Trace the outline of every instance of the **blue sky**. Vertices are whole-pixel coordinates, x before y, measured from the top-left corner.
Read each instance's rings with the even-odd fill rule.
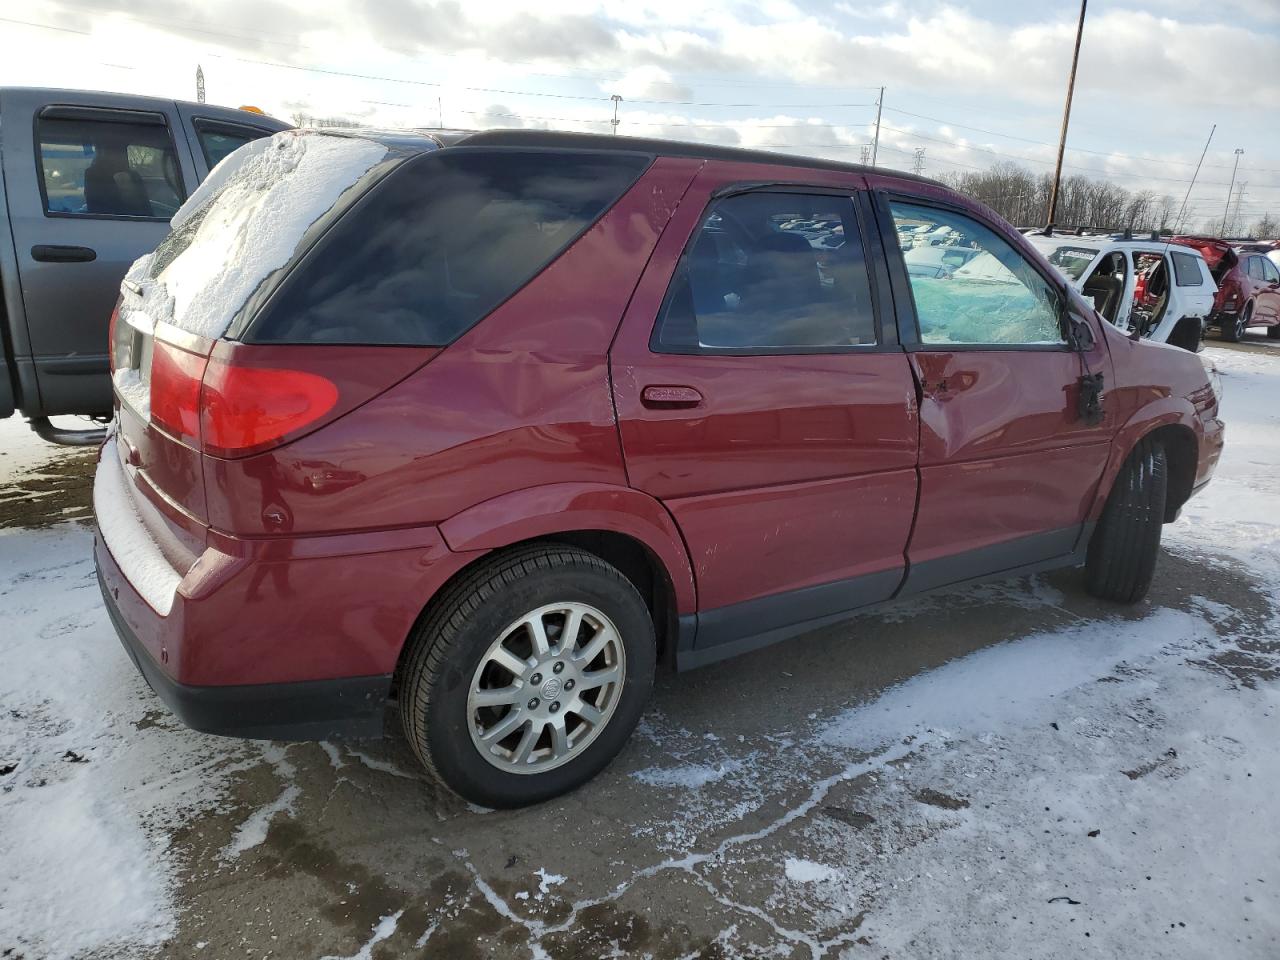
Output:
[[[444,0],[131,0],[0,5],[0,83],[86,87],[194,98],[194,65],[203,64],[211,101],[234,105],[250,102],[286,119],[296,113],[346,117],[382,126],[459,126],[543,126],[609,132],[613,93],[621,95],[619,132],[696,139],[858,160],[872,136],[878,87],[886,86],[879,158],[883,165],[908,168],[922,146],[926,173],[935,175],[1012,159],[1035,171],[1051,170],[1078,7],[1074,0],[859,2],[660,0],[467,4]],[[1235,147],[1241,147],[1242,221],[1280,210],[1280,3],[1263,0],[1166,0],[1160,3],[1091,0],[1064,172],[1104,175],[1127,187],[1174,195],[1180,203],[1212,124],[1219,125],[1190,202],[1193,224],[1223,213]]]

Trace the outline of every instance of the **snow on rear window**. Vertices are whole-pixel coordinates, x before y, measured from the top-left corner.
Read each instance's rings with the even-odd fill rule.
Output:
[[[387,146],[370,140],[289,131],[245,145],[221,162],[172,219],[173,230],[154,252],[136,262],[125,280],[136,287],[142,298],[127,297],[120,318],[148,333],[161,320],[198,336],[215,339],[222,335],[239,310],[266,279],[290,262],[308,228],[324,215],[353,184],[388,155]]]

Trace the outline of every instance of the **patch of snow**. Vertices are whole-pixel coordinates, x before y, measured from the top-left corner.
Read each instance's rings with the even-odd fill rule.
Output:
[[[540,868],[535,872],[539,879],[539,893],[543,895],[549,893],[551,888],[562,884],[566,881],[566,877],[558,874],[550,873],[544,868]]]
[[[346,958],[341,958],[330,955],[322,960],[372,960],[374,947],[393,935],[404,912],[403,909],[393,914],[388,915],[380,919],[373,929],[371,938],[357,953]],[[426,943],[424,939],[418,946]]]
[[[163,617],[169,614],[177,588],[183,575],[174,569],[149,533],[135,507],[131,492],[127,490],[116,444],[110,442],[103,449],[95,475],[93,490],[94,512],[103,541],[128,581],[150,606]]]
[[[223,164],[186,202],[172,221],[173,233],[152,253],[135,263],[126,280],[137,286],[139,296],[126,296],[119,318],[148,333],[160,321],[209,339],[219,338],[242,306],[267,278],[290,262],[308,228],[333,207],[343,193],[386,156],[387,148],[376,141],[288,130],[250,143],[234,152],[234,164]],[[169,259],[173,249],[182,251]]]
[[[787,857],[785,864],[785,874],[788,880],[801,883],[818,883],[836,880],[841,877],[840,871],[832,867],[809,860]]]
[[[92,530],[83,524],[68,524],[48,529],[0,531],[0,607],[4,612],[0,643],[0,765],[17,765],[0,780],[0,939],[18,954],[50,960],[87,956],[141,956],[176,933],[177,910],[172,898],[180,868],[169,848],[173,831],[224,802],[231,773],[254,763],[254,749],[242,742],[195,733],[175,724],[143,723],[163,706],[148,689],[121,646],[103,609],[92,562]]]
[[[727,759],[714,764],[687,764],[675,767],[661,768],[653,767],[633,772],[632,777],[650,786],[698,790],[729,775],[738,773],[742,768],[742,761]]]

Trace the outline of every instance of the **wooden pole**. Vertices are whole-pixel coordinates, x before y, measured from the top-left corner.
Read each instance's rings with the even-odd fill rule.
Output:
[[[1054,176],[1047,215],[1046,226],[1052,227],[1056,218],[1060,181],[1074,88],[1087,4],[1087,0],[1081,0],[1081,6],[1070,73]]]

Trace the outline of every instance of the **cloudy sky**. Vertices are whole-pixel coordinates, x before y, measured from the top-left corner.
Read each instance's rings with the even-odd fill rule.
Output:
[[[811,0],[615,0],[611,3],[420,0],[44,0],[34,3],[0,0],[0,84],[86,87],[194,99],[194,68],[203,65],[210,103],[256,105],[287,120],[298,114],[347,118],[380,126],[540,126],[609,132],[614,94],[621,95],[619,132],[755,146],[858,161],[873,133],[879,87],[885,87],[879,161],[908,170],[921,147],[927,175],[984,167],[1012,159],[1035,171],[1051,170],[1078,8],[1073,0],[914,0],[908,3]],[[1126,187],[1173,195],[1181,202],[1212,124],[1218,127],[1190,201],[1194,222],[1223,213],[1235,148],[1241,148],[1242,220],[1280,214],[1280,6],[1276,0],[1092,0],[1086,25],[1065,171],[1108,175]]]

